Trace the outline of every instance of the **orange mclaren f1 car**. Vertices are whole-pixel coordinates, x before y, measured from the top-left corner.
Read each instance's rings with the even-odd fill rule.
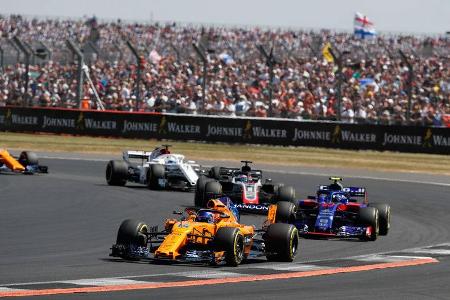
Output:
[[[252,226],[244,225],[239,223],[239,213],[227,196],[219,199],[212,199],[207,204],[207,208],[203,209],[186,208],[186,214],[179,219],[169,219],[165,221],[164,230],[159,231],[157,226],[151,227],[143,222],[129,219],[123,221],[119,228],[116,243],[112,247],[111,256],[134,260],[139,259],[183,261],[203,262],[213,264],[225,263],[232,266],[238,266],[244,259],[265,256],[268,260],[285,261],[293,261],[297,253],[299,239],[296,227],[290,224],[277,223],[266,226],[259,230]],[[173,213],[183,215],[180,211]]]
[[[32,152],[26,151],[21,152],[20,157],[15,157],[10,154],[6,149],[0,149],[0,172],[10,172],[27,174],[42,173],[48,173],[48,167],[39,165],[38,158],[36,154]]]

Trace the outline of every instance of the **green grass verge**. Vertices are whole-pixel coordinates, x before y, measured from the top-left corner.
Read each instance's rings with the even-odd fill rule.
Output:
[[[446,175],[450,175],[450,156],[446,155],[416,154],[391,152],[363,151],[355,151],[319,148],[305,147],[288,147],[274,146],[214,144],[197,142],[180,142],[170,141],[174,152],[184,154],[187,158],[195,160],[231,160],[235,161],[246,159],[259,163],[295,166],[307,166],[367,169],[381,171],[414,172]],[[7,133],[1,132],[0,137],[0,148],[19,150],[28,150],[53,152],[105,153],[119,156],[123,150],[151,150],[157,145],[163,142],[155,140],[124,139],[120,138],[104,138],[60,135]]]

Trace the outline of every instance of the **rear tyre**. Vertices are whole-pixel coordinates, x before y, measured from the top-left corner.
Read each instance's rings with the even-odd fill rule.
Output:
[[[208,182],[212,181],[211,179],[206,177],[207,176],[199,176],[198,180],[197,181],[195,191],[194,202],[195,206],[200,207],[202,207],[204,202],[205,192],[205,187]]]
[[[226,227],[222,227],[218,229],[218,230],[214,239],[214,243],[216,251],[225,251],[225,260],[227,265],[233,266],[237,266],[241,263],[244,258],[244,237],[238,228]]]
[[[299,241],[298,232],[297,228],[293,225],[280,223],[270,224],[264,236],[265,243],[266,249],[266,256],[269,261],[276,261],[291,262],[294,260],[298,250]]]
[[[390,205],[386,204],[378,203],[370,203],[368,206],[373,207],[378,209],[379,217],[379,235],[383,235],[384,236],[388,234],[390,227],[390,220],[391,212]]]
[[[361,239],[366,240],[374,241],[377,239],[379,232],[379,216],[378,209],[374,207],[361,207],[359,213],[359,220],[362,226],[370,226],[372,227],[372,231],[370,236],[369,237],[365,236]]]
[[[128,166],[126,162],[122,161],[117,161],[112,160],[107,164],[106,173],[106,180],[108,184],[108,185],[119,186],[123,186],[126,184],[128,173]]]
[[[295,219],[295,213],[296,208],[294,204],[290,202],[282,201],[281,201],[277,203],[276,216],[275,221],[276,219],[276,223],[292,223]]]
[[[295,189],[291,186],[280,186],[277,191],[276,202],[283,201],[295,203]]]
[[[136,220],[130,219],[125,219],[121,224],[118,231],[117,236],[116,244],[126,246],[134,246],[143,247],[147,246],[147,237],[146,233],[148,232],[148,226],[144,222]]]
[[[147,185],[149,189],[156,190],[162,188],[159,184],[159,180],[165,178],[165,169],[163,165],[157,164],[150,164],[148,169],[147,172]]]
[[[208,200],[212,199],[222,195],[222,186],[219,182],[215,181],[209,181],[211,182],[207,182],[205,186],[205,192],[203,200],[202,207],[206,207]]]
[[[211,168],[209,172],[210,177],[214,179],[219,180],[220,178],[220,168],[219,166],[215,166]]]
[[[34,152],[26,151],[22,151],[19,157],[19,163],[23,165],[25,167],[28,165],[38,165],[38,157]]]

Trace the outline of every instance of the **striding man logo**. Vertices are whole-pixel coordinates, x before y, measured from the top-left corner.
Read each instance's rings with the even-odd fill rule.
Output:
[[[250,120],[249,119],[246,123],[246,124],[244,128],[244,132],[243,136],[244,140],[250,140],[252,137],[252,125]]]
[[[158,133],[161,134],[167,134],[167,121],[165,116],[162,116],[158,129]]]
[[[84,116],[84,115],[81,111],[77,119],[76,124],[76,129],[79,130],[83,130],[85,129]]]
[[[339,125],[336,125],[336,127],[334,129],[331,140],[332,143],[340,143],[341,139],[341,129]]]
[[[425,134],[423,141],[423,147],[432,147],[432,130],[429,128],[428,128]]]

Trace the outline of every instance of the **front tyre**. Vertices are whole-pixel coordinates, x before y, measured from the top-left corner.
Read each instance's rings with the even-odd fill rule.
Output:
[[[132,219],[125,219],[121,224],[118,231],[117,236],[116,244],[121,245],[125,245],[146,246],[146,235],[145,235],[148,231],[148,225],[141,221],[136,220]]]
[[[368,227],[370,226],[372,230],[370,236],[365,236],[361,239],[365,240],[374,241],[377,239],[379,232],[379,216],[378,209],[374,207],[361,207],[359,213],[359,222],[360,222],[362,226]]]
[[[38,156],[34,152],[28,151],[22,151],[20,155],[18,161],[19,159],[19,163],[23,165],[25,167],[29,165],[33,165],[37,166],[38,164]]]
[[[269,261],[275,261],[292,262],[295,258],[298,251],[299,240],[297,228],[294,225],[281,223],[276,223],[270,225],[264,235],[264,239],[266,248],[266,256]]]
[[[386,204],[378,203],[370,203],[369,206],[372,207],[377,208],[379,213],[379,235],[383,235],[384,236],[388,234],[390,227],[391,210],[390,205]]]
[[[215,251],[224,251],[226,264],[230,266],[237,266],[241,263],[244,258],[244,237],[238,228],[228,227],[222,227],[218,229],[218,230],[214,239]]]

